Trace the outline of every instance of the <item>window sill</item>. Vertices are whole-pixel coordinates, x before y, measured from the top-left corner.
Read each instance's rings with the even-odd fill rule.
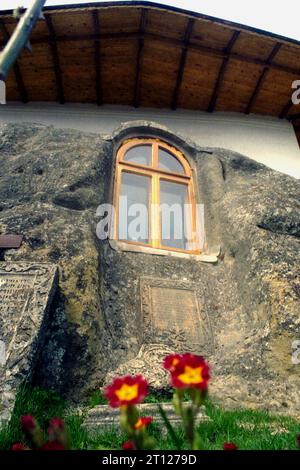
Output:
[[[116,251],[121,251],[147,254],[163,256],[169,256],[186,259],[194,260],[206,263],[218,263],[218,257],[220,253],[220,248],[217,252],[209,254],[202,253],[200,254],[192,254],[167,250],[158,249],[150,247],[132,244],[117,240],[109,240],[109,243],[112,249]]]

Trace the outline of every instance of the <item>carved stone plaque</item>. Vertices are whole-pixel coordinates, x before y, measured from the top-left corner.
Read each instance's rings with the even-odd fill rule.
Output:
[[[35,362],[38,349],[42,342],[44,331],[46,327],[48,310],[55,290],[57,277],[57,269],[55,265],[36,263],[21,263],[5,262],[0,264],[0,341],[1,345],[0,350],[1,354],[0,367],[0,419],[8,418],[12,409],[17,388],[23,380],[30,378]]]
[[[169,374],[162,366],[164,358],[173,352],[181,353],[186,352],[193,352],[208,357],[212,354],[214,349],[212,332],[209,319],[201,302],[201,296],[198,284],[186,281],[154,278],[142,278],[140,282],[141,294],[141,316],[139,326],[143,330],[141,347],[136,357],[121,365],[115,370],[108,373],[104,381],[105,385],[109,384],[115,376],[142,374],[147,380],[151,388],[158,389],[165,389],[169,387]]]
[[[182,289],[158,287],[151,287],[150,290],[153,323],[155,327],[162,330],[166,330],[173,326],[179,326],[185,330],[190,338],[195,342],[199,342],[199,329],[195,328],[196,324],[199,328],[199,323],[200,319],[197,299],[195,291],[186,289]]]
[[[142,278],[141,283],[142,313],[143,320],[144,342],[157,342],[158,338],[163,343],[179,352],[185,350],[197,352],[203,354],[209,354],[213,348],[213,338],[209,320],[200,302],[198,288],[196,284],[185,281],[177,281],[161,279],[147,278]]]

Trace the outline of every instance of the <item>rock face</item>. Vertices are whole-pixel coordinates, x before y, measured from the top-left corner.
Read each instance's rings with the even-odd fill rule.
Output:
[[[115,370],[108,373],[104,381],[104,387],[108,385],[113,381],[115,377],[130,375],[142,375],[146,378],[150,388],[155,390],[166,389],[170,387],[169,380],[169,374],[162,366],[165,357],[175,352],[175,348],[171,348],[163,344],[144,344],[141,348],[138,354],[134,359],[122,364]]]
[[[40,385],[53,388],[71,398],[78,400],[101,384],[108,373],[137,357],[144,343],[143,325],[141,321],[141,277],[198,284],[201,315],[209,319],[212,336],[206,355],[212,366],[213,377],[211,394],[227,406],[246,406],[300,414],[300,365],[292,363],[292,343],[300,338],[300,181],[278,173],[243,156],[226,150],[199,148],[159,126],[143,122],[126,124],[112,136],[108,137],[36,125],[3,125],[0,130],[0,232],[24,234],[24,242],[20,250],[6,250],[2,256],[5,261],[55,262],[59,267],[59,290],[51,309],[51,320],[33,380]],[[161,138],[183,151],[197,174],[198,198],[204,205],[208,253],[221,249],[217,264],[206,264],[197,260],[113,250],[108,241],[99,241],[96,236],[96,209],[99,204],[111,201],[113,184],[115,151],[120,141],[141,135]],[[149,338],[149,344],[161,343],[169,349],[173,346],[155,338]],[[189,350],[188,340],[184,347]]]
[[[43,263],[16,263],[6,262],[0,264],[0,336],[3,347],[0,369],[0,421],[9,419],[14,403],[17,391],[22,382],[30,380],[36,364],[38,355],[42,348],[46,330],[48,326],[48,316],[53,296],[56,288],[57,270],[55,265]]]

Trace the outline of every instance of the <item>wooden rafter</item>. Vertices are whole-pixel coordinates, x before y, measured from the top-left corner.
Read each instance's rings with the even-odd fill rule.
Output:
[[[296,54],[300,46],[300,42],[257,31],[248,30],[240,25],[223,23],[223,28],[231,42],[223,44],[223,34],[215,25],[215,21],[185,13],[180,22],[177,14],[168,15],[169,32],[165,31],[164,16],[158,18],[149,5],[134,2],[133,9],[118,11],[111,23],[104,14],[102,28],[102,9],[97,5],[90,5],[74,16],[73,7],[62,14],[53,9],[45,9],[45,15],[52,19],[55,31],[53,32],[38,28],[32,35],[31,42],[34,48],[37,44],[44,45],[39,49],[52,65],[45,73],[52,74],[57,83],[52,99],[57,100],[56,91],[62,103],[67,92],[64,74],[72,65],[63,63],[68,50],[77,67],[81,67],[77,57],[78,50],[82,49],[83,55],[87,49],[92,50],[91,67],[82,69],[82,76],[86,82],[86,90],[78,90],[78,96],[74,86],[69,91],[71,100],[102,102],[122,102],[136,106],[170,105],[175,109],[179,106],[195,107],[190,101],[192,94],[182,95],[187,68],[196,77],[196,71],[188,59],[191,51],[209,74],[213,74],[213,89],[207,97],[204,89],[198,90],[199,99],[202,103],[204,97],[209,110],[228,108],[230,95],[218,102],[218,96],[228,75],[231,81],[248,63],[256,74],[250,75],[251,89],[245,104],[243,96],[245,90],[241,79],[236,85],[236,94],[237,102],[233,109],[240,110],[241,105],[246,113],[256,112],[256,104],[261,97],[267,112],[274,113],[270,99],[262,93],[270,76],[267,71],[284,72],[278,84],[278,95],[285,93],[287,104],[277,113],[298,125],[299,121],[294,120],[293,113],[299,113],[297,107],[292,105],[288,92],[289,84],[300,77],[300,63],[289,61],[289,50]],[[103,79],[102,54],[112,48],[112,53],[107,55],[115,67],[119,53],[129,58],[121,62],[125,76],[132,76],[131,85],[124,80],[116,90],[113,96],[109,91],[106,98]],[[149,52],[163,61],[169,50],[173,52],[169,64],[173,73],[173,80],[169,75],[161,76],[158,61],[153,61],[153,73],[157,79],[154,84],[155,90],[143,89],[145,53],[149,43]],[[19,62],[30,98],[37,99],[38,75],[32,74],[32,83],[28,83],[25,67],[29,67],[28,73],[33,71],[30,58],[27,53]],[[161,86],[172,91],[167,104],[164,99],[159,104],[155,98],[155,93]],[[200,29],[199,35],[193,35],[187,26],[193,21]],[[272,53],[266,57],[258,52],[265,46],[271,44]],[[7,13],[0,18],[10,33],[10,20]],[[39,71],[44,65],[42,58],[37,56],[35,69]],[[238,49],[234,43],[242,32],[243,43]],[[114,67],[107,71],[108,81],[114,79]],[[79,26],[71,32],[67,26],[68,20]],[[253,56],[249,50],[253,42],[258,53]],[[210,24],[208,38],[202,38],[208,23]],[[56,19],[59,15],[62,29],[56,29]],[[0,45],[6,43],[7,37],[1,34]],[[275,58],[281,43],[284,47],[280,51],[280,59]],[[82,28],[87,21],[88,14],[90,19],[90,26]],[[123,14],[129,15],[125,25],[122,19]],[[146,12],[149,25],[145,27]],[[211,62],[217,63],[217,71]],[[134,50],[133,61],[129,59]],[[7,99],[15,99],[14,94]],[[135,30],[130,28],[136,23]],[[110,6],[109,11],[116,12]],[[44,96],[48,98],[46,90]]]
[[[95,62],[96,82],[95,84],[96,88],[96,101],[99,106],[103,104],[102,82],[101,75],[101,58],[100,49],[101,45],[100,38],[99,38],[95,40],[94,45],[94,58]],[[92,13],[93,20],[94,32],[97,36],[99,34],[100,30],[100,26],[98,12],[99,11],[95,10]]]
[[[183,44],[177,76],[176,83],[173,95],[171,107],[175,110],[177,107],[179,95],[186,63],[189,44],[193,29],[195,21],[194,19],[189,19],[187,25],[184,37]]]
[[[300,74],[300,68],[296,68],[275,63],[267,64],[266,60],[253,57],[238,53],[231,52],[230,54],[221,50],[211,47],[201,45],[190,42],[189,45],[190,50],[201,52],[203,55],[207,55],[218,58],[227,58],[255,65],[264,66],[269,66],[270,69],[289,73],[299,77]],[[127,39],[131,38],[136,40],[142,36],[139,32],[120,32],[116,33],[105,33],[95,34],[73,35],[60,35],[56,36],[56,42],[65,42],[93,40],[94,41],[98,39]],[[146,32],[143,36],[145,40],[159,41],[167,45],[182,48],[184,47],[184,41],[179,39],[171,38],[155,33]],[[31,44],[41,44],[49,41],[50,38],[42,37],[40,38],[34,38],[31,40]]]
[[[13,69],[17,86],[21,101],[24,103],[28,103],[28,95],[24,82],[19,63],[16,61],[13,67]],[[4,43],[1,45],[3,46],[7,43],[10,37],[10,36],[4,23],[0,18],[0,28],[3,34],[4,38]]]
[[[134,103],[133,103],[136,108],[140,106],[141,94],[141,81],[143,61],[144,43],[144,38],[147,19],[147,10],[142,8],[141,12],[140,25],[139,32],[138,47],[136,67],[136,72],[134,90]]]
[[[224,53],[228,55],[227,56],[223,58],[223,59],[219,72],[211,98],[207,111],[209,112],[213,112],[215,108],[219,93],[221,86],[227,67],[230,57],[230,53],[232,50],[240,34],[240,31],[235,31],[232,36],[226,48],[225,47]]]
[[[59,103],[64,104],[65,102],[64,92],[63,85],[61,69],[58,49],[57,44],[57,39],[54,26],[50,15],[45,15],[46,22],[49,33],[48,42],[51,50],[54,69],[57,93]]]
[[[245,112],[246,114],[250,114],[253,106],[261,88],[263,84],[267,77],[268,73],[270,69],[270,65],[272,61],[282,46],[282,43],[277,43],[274,47],[269,56],[266,62],[266,64],[259,78],[253,93],[250,99]]]
[[[287,119],[291,122],[293,122],[299,119],[300,119],[300,113],[296,113],[298,114],[294,114],[290,116],[289,115]]]
[[[279,118],[282,119],[286,118],[290,110],[294,105],[291,99],[291,97],[288,102],[284,107],[279,115]]]

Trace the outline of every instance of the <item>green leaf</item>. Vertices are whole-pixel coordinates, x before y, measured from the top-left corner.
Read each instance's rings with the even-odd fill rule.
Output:
[[[159,412],[162,418],[167,429],[169,435],[175,446],[177,450],[180,450],[181,449],[181,445],[179,440],[168,418],[166,414],[161,405],[158,405]]]
[[[191,450],[204,450],[203,441],[202,443],[202,438],[199,432],[195,435],[193,443],[193,449]]]

